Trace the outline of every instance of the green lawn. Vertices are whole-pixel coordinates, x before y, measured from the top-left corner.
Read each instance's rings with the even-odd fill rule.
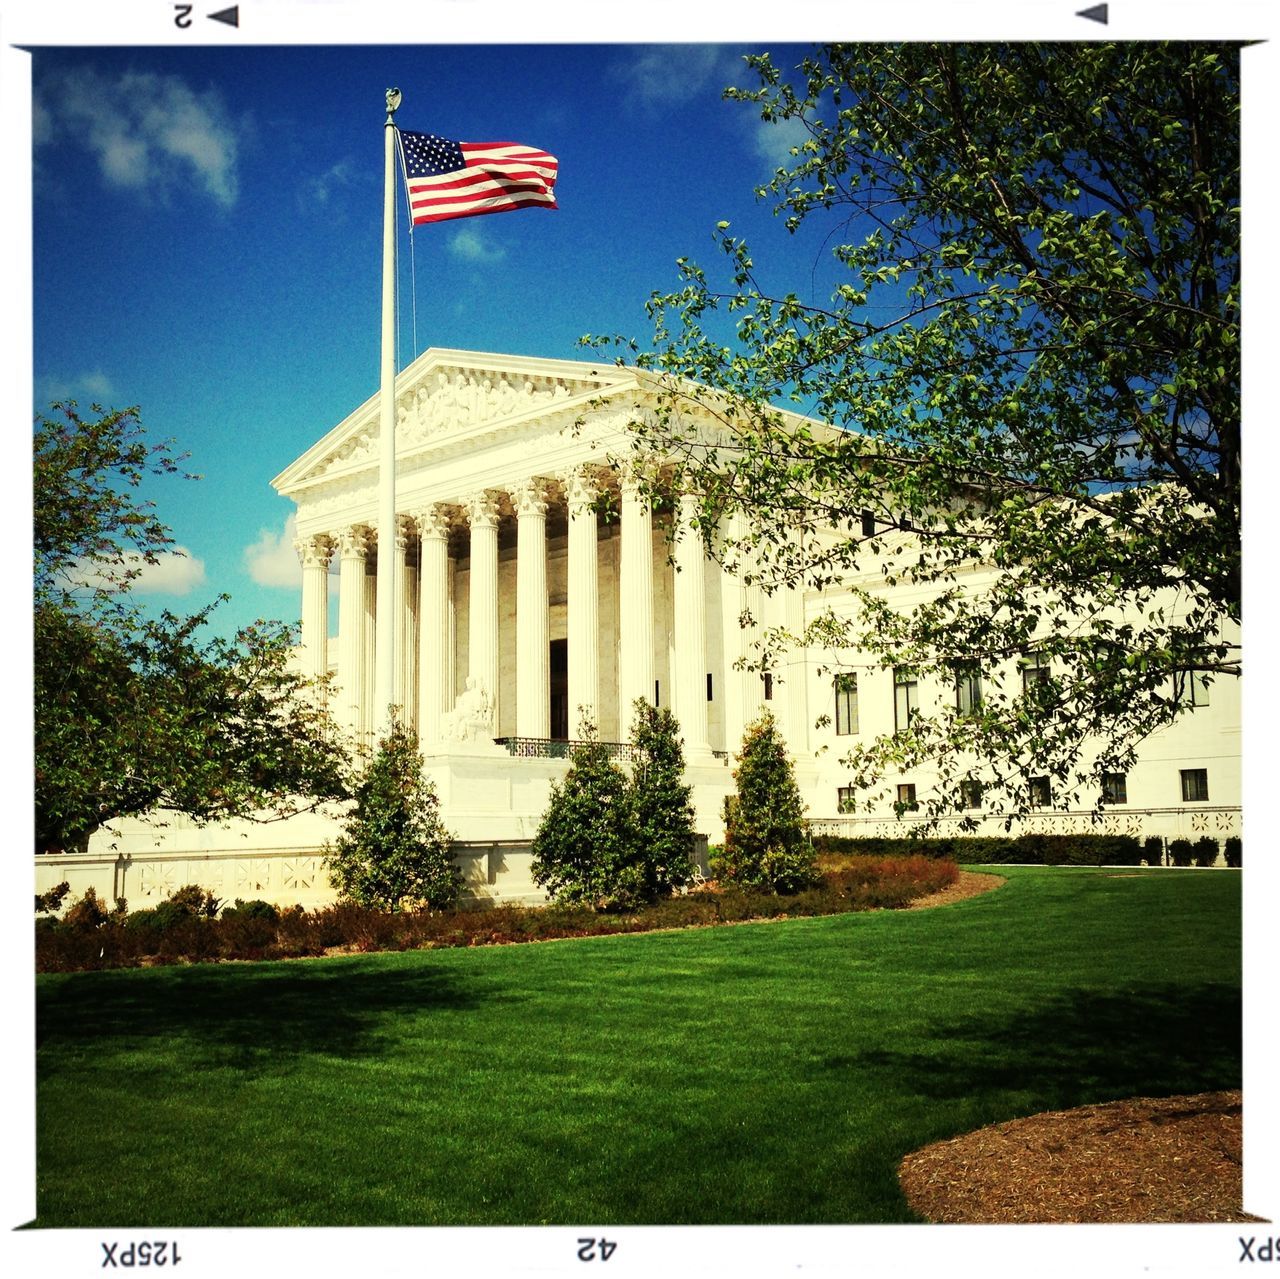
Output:
[[[1233,872],[1121,872],[1003,867],[1010,881],[998,891],[954,906],[543,944],[301,961],[50,975],[39,978],[38,1222],[45,1227],[383,1224],[881,1222],[912,1220],[894,1173],[901,1155],[926,1143],[1005,1118],[1100,1100],[1234,1087],[1240,1083],[1240,875]]]

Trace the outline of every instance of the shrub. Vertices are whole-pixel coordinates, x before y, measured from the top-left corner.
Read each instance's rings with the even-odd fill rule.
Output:
[[[1190,840],[1183,838],[1170,840],[1167,847],[1170,865],[1181,867],[1190,867],[1193,863],[1193,846]]]
[[[109,919],[109,911],[103,902],[98,898],[95,889],[88,887],[81,899],[68,908],[63,918],[63,923],[71,928],[85,930],[98,928]]]
[[[187,884],[173,891],[167,900],[186,910],[188,914],[212,918],[216,916],[223,903],[210,892],[195,884]]]
[[[713,876],[751,889],[778,894],[794,894],[817,883],[814,849],[803,824],[804,808],[794,776],[793,767],[772,715],[766,712],[746,730],[734,775],[736,794],[726,797],[724,808],[726,833],[723,849],[710,863]]]
[[[355,806],[344,823],[345,834],[326,853],[330,882],[342,897],[360,904],[393,911],[416,906],[446,908],[456,902],[462,879],[451,858],[451,836],[441,823],[435,787],[424,777],[416,736],[395,722],[355,787]]]
[[[1226,862],[1229,867],[1239,868],[1242,864],[1242,841],[1240,837],[1230,836],[1224,842],[1224,854]]]
[[[35,894],[35,914],[50,914],[60,909],[63,901],[70,891],[69,882],[64,881],[43,894]]]
[[[656,708],[642,699],[635,700],[632,742],[640,753],[627,788],[628,839],[631,845],[630,862],[637,874],[639,899],[647,903],[669,895],[693,880],[692,848],[694,835],[694,814],[690,801],[691,787],[684,783],[684,757],[676,719],[669,710]]]
[[[813,843],[821,854],[860,853],[875,856],[920,856],[949,859],[964,863],[1028,863],[1052,865],[1138,865],[1144,848],[1135,837],[1103,835],[1048,835],[1030,833],[1015,837],[974,836],[897,838],[819,836]]]
[[[1143,855],[1149,866],[1156,866],[1163,865],[1164,841],[1160,836],[1149,836],[1143,840]]]
[[[247,902],[237,897],[232,906],[225,908],[222,914],[223,919],[234,918],[266,920],[271,923],[275,923],[279,917],[279,912],[276,906],[264,900],[254,899]]]
[[[1194,848],[1195,865],[1199,867],[1208,867],[1213,866],[1217,863],[1219,852],[1219,845],[1217,839],[1211,836],[1203,836],[1195,841]]]
[[[628,781],[599,740],[595,725],[585,724],[582,731],[583,741],[572,749],[570,768],[562,784],[553,784],[549,804],[532,843],[532,878],[558,902],[587,905],[596,909],[629,908],[641,901],[645,875],[632,862],[632,843],[628,832],[630,799]]]

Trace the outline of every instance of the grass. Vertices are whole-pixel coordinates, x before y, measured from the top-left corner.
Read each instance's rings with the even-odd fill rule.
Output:
[[[912,1219],[896,1183],[896,1164],[909,1149],[998,1120],[1101,1100],[1236,1087],[1240,1080],[1239,874],[1003,868],[1010,881],[995,893],[931,911],[859,914],[658,934],[317,960],[43,975],[38,981],[38,1226],[65,1227],[408,1224],[893,1222]]]

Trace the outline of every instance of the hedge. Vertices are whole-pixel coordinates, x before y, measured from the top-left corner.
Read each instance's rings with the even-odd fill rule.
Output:
[[[1049,865],[1140,865],[1145,855],[1142,843],[1136,837],[1119,835],[1062,835],[1025,834],[1015,837],[968,836],[925,838],[898,838],[815,836],[814,845],[819,855],[855,853],[879,857],[911,855],[950,859],[963,863],[1029,863]]]

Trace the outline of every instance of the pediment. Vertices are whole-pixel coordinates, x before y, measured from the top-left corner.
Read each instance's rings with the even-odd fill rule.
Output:
[[[581,414],[597,397],[637,385],[633,373],[616,366],[496,355],[431,348],[396,378],[396,451],[399,458],[477,441],[496,431],[535,430],[544,419],[563,424],[566,409]],[[271,482],[283,496],[341,477],[350,476],[377,465],[380,445],[379,396],[374,395]]]

